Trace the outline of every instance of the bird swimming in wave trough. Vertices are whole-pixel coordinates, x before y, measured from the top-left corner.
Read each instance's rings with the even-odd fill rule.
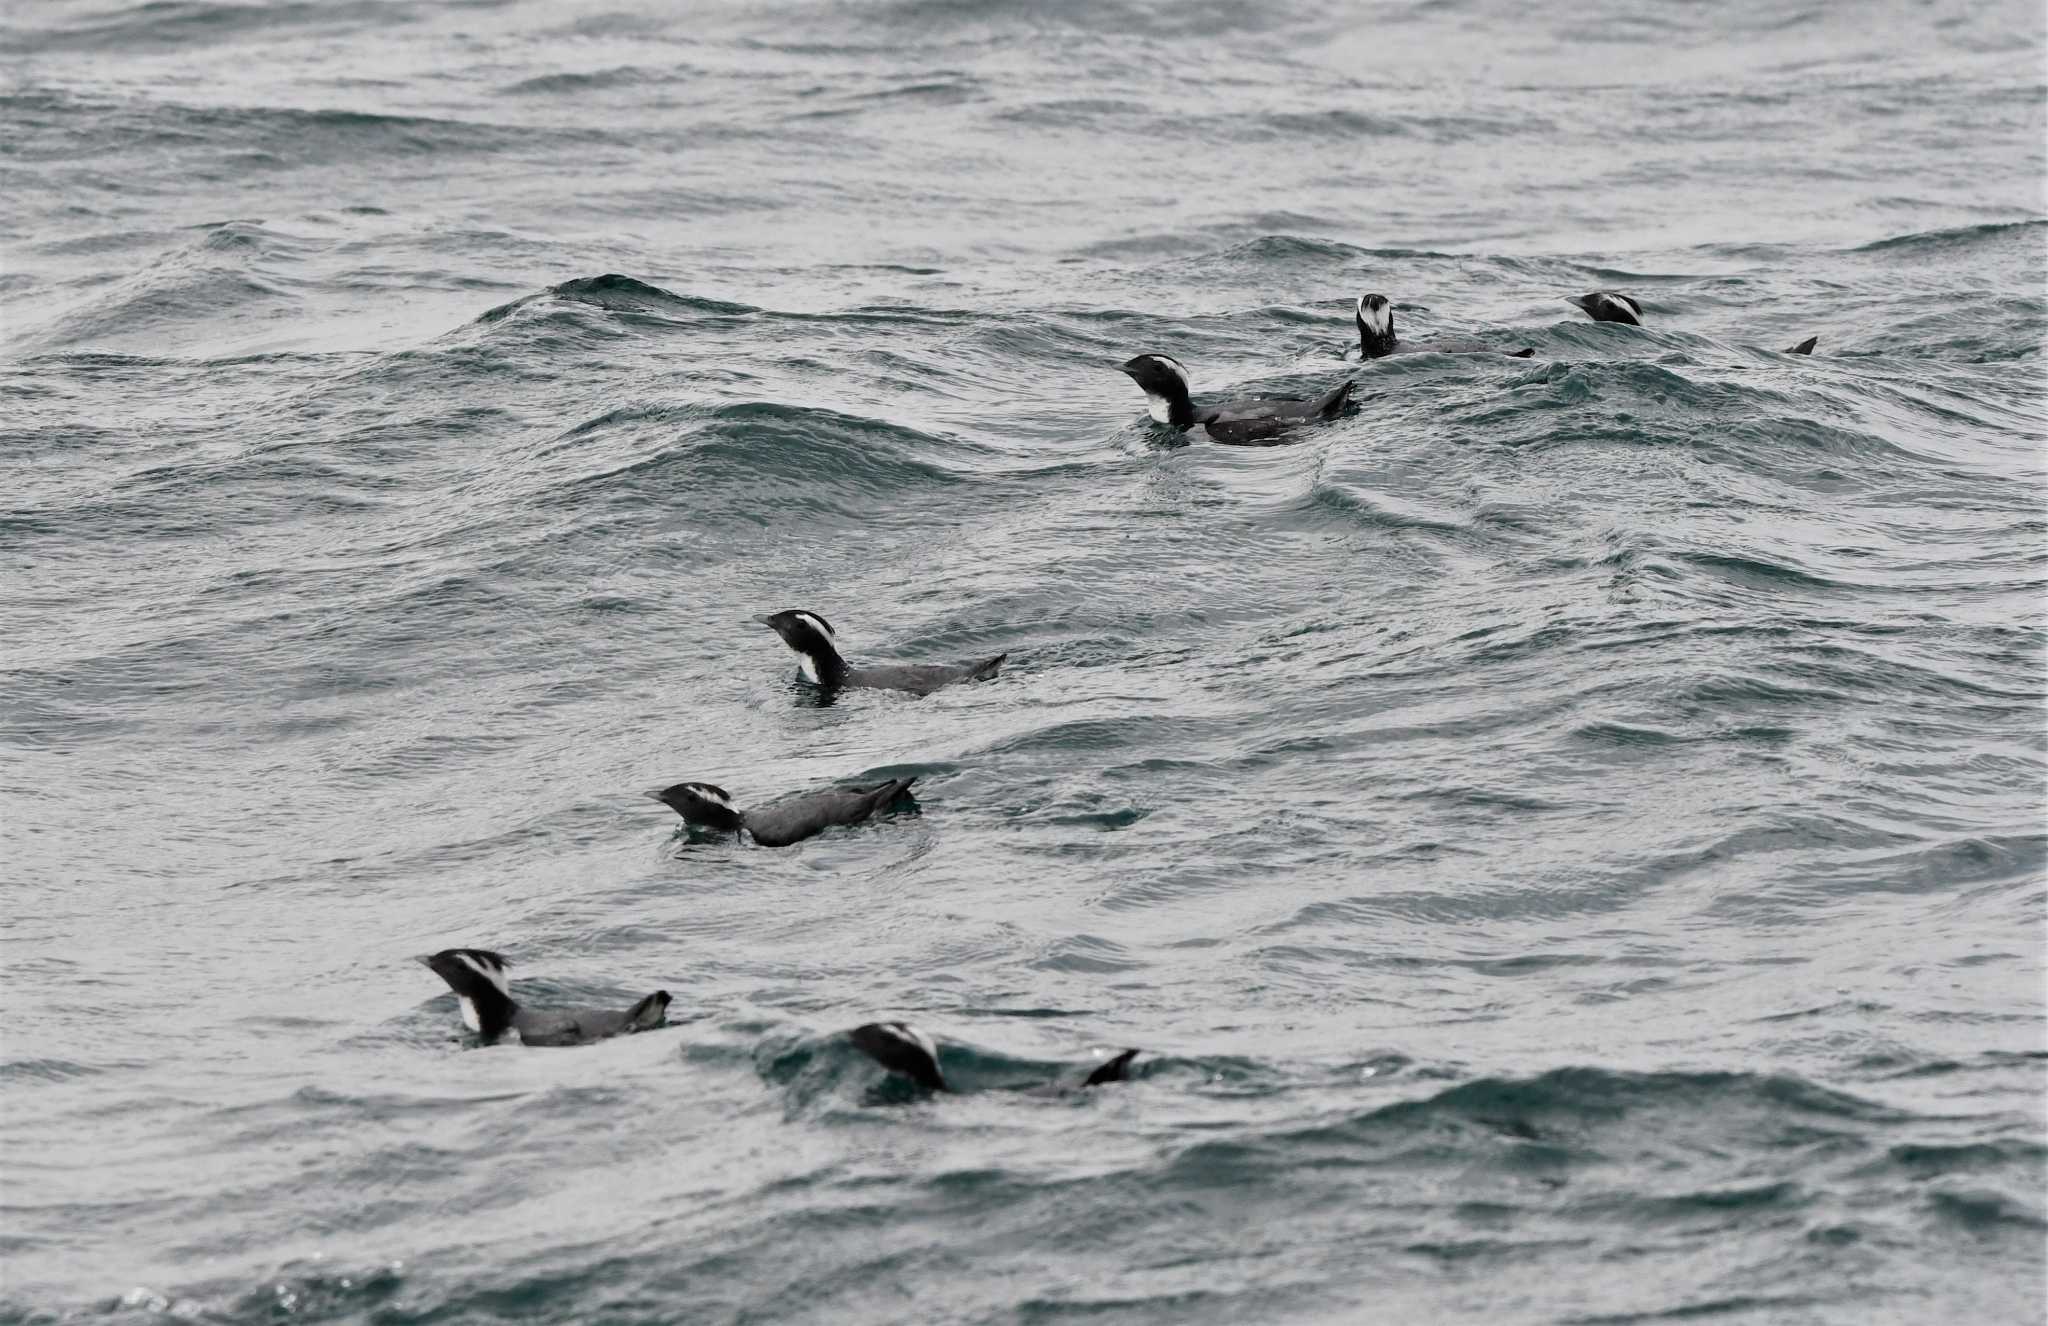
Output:
[[[1630,325],[1641,325],[1641,305],[1630,296],[1609,292],[1596,291],[1566,300],[1578,306],[1596,321],[1624,323]]]
[[[1148,353],[1131,358],[1120,369],[1132,378],[1146,395],[1151,418],[1185,433],[1200,427],[1216,442],[1232,445],[1273,445],[1286,431],[1305,422],[1334,419],[1348,404],[1354,384],[1349,379],[1312,400],[1248,399],[1196,407],[1191,398],[1190,378],[1184,366],[1170,356]]]
[[[537,1011],[521,1006],[510,997],[506,975],[507,961],[499,952],[458,947],[418,958],[442,978],[456,995],[464,1023],[487,1044],[494,1044],[510,1029],[521,1043],[530,1046],[571,1046],[662,1026],[671,997],[665,990],[657,990],[623,1011],[592,1009]]]
[[[1359,298],[1355,307],[1355,321],[1359,333],[1361,358],[1369,360],[1399,353],[1496,353],[1518,358],[1533,358],[1535,351],[1532,347],[1510,352],[1470,339],[1439,338],[1417,343],[1401,343],[1396,336],[1392,306],[1385,296],[1369,292]]]
[[[913,1025],[899,1021],[864,1024],[846,1033],[851,1042],[888,1071],[908,1078],[927,1091],[948,1093],[954,1090],[945,1079],[938,1061],[936,1044],[929,1035]],[[1086,1088],[1127,1080],[1129,1067],[1140,1051],[1128,1048],[1092,1069],[1076,1086]],[[1058,1090],[1063,1084],[1051,1084]]]
[[[1596,321],[1616,322],[1641,326],[1642,306],[1632,297],[1615,293],[1597,291],[1566,300],[1579,306]],[[1811,356],[1818,340],[1816,335],[1786,349],[1783,353],[1795,355]]]
[[[677,783],[648,795],[668,806],[693,827],[719,833],[748,833],[760,847],[783,847],[802,841],[828,828],[861,823],[908,791],[916,779],[912,776],[865,786],[834,787],[797,795],[760,809],[741,811],[734,807],[729,793],[715,785],[693,781]]]
[[[805,680],[830,692],[847,687],[904,691],[921,697],[956,682],[988,680],[996,676],[1008,653],[958,664],[919,664],[858,667],[848,664],[837,650],[835,630],[823,616],[806,610],[786,610],[754,619],[774,630],[787,646],[799,655],[801,672]]]

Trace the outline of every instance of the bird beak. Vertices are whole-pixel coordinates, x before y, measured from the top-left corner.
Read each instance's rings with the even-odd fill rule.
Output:
[[[774,622],[770,615],[762,614],[748,619],[751,624],[758,624],[774,628]]]

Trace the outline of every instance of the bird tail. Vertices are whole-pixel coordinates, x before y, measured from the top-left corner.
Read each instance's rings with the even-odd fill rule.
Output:
[[[1323,420],[1333,418],[1348,405],[1354,385],[1353,381],[1347,380],[1326,393],[1315,402],[1314,413]]]
[[[911,788],[918,778],[915,774],[904,778],[889,780],[880,783],[852,789],[868,796],[874,808],[879,809],[886,806]]]
[[[1083,1083],[1084,1088],[1128,1080],[1129,1066],[1141,1051],[1137,1049],[1126,1049],[1091,1071]]]
[[[1784,353],[1796,355],[1811,355],[1817,344],[1818,336],[1813,336],[1787,349]]]
[[[1000,654],[976,664],[968,673],[966,679],[970,681],[982,681],[991,679],[997,675],[1001,666],[1007,658],[1007,653]]]

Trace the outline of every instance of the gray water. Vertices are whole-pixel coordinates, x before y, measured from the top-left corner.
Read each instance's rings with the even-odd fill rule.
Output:
[[[2044,1314],[2044,866],[2045,19],[2038,5],[1272,4],[140,4],[17,5],[0,20],[0,497],[1,1322],[2032,1322]],[[673,993],[670,1027],[581,1049],[478,1048],[418,953],[456,944],[501,948],[536,1006]],[[686,839],[647,788],[705,778],[749,805],[829,781],[914,773],[917,807],[783,851]],[[1173,444],[1116,365],[1142,349],[1185,360],[1202,398],[1359,385],[1356,411],[1271,450]],[[755,613],[820,611],[857,661],[1011,656],[999,680],[925,698],[854,692],[821,707]],[[840,1033],[887,1015],[931,1030],[960,1094],[927,1099],[884,1077]],[[1354,299],[1391,296],[1404,338],[1478,337],[1536,355],[1341,361]],[[1144,1049],[1131,1083],[1066,1096],[1024,1093],[1126,1045]],[[1592,323],[1561,299],[1605,287],[1644,301],[1644,328]]]

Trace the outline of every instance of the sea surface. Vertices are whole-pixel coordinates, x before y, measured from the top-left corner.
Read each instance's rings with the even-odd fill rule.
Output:
[[[1693,5],[1171,0],[374,3],[46,0],[0,14],[0,1323],[2039,1323],[2048,1304],[2048,1040],[2044,1028],[2048,630],[2048,16],[2031,0]],[[419,953],[458,944],[502,949],[534,1006],[674,995],[668,1028],[572,1050],[477,1046]],[[916,807],[782,851],[688,839],[648,789],[700,778],[749,805],[833,781],[916,774]],[[1307,394],[1356,377],[1358,408],[1273,449],[1175,443],[1116,366],[1147,349],[1189,364],[1198,396]],[[930,696],[810,694],[757,613],[821,612],[856,662],[1010,657],[999,680]],[[924,1098],[859,1055],[841,1033],[888,1016],[933,1033],[959,1094]],[[1344,362],[1354,300],[1393,298],[1400,332],[1536,351]],[[1144,1051],[1127,1085],[1038,1093],[1124,1046]],[[1563,299],[1598,288],[1637,295],[1646,326],[1594,324]]]

